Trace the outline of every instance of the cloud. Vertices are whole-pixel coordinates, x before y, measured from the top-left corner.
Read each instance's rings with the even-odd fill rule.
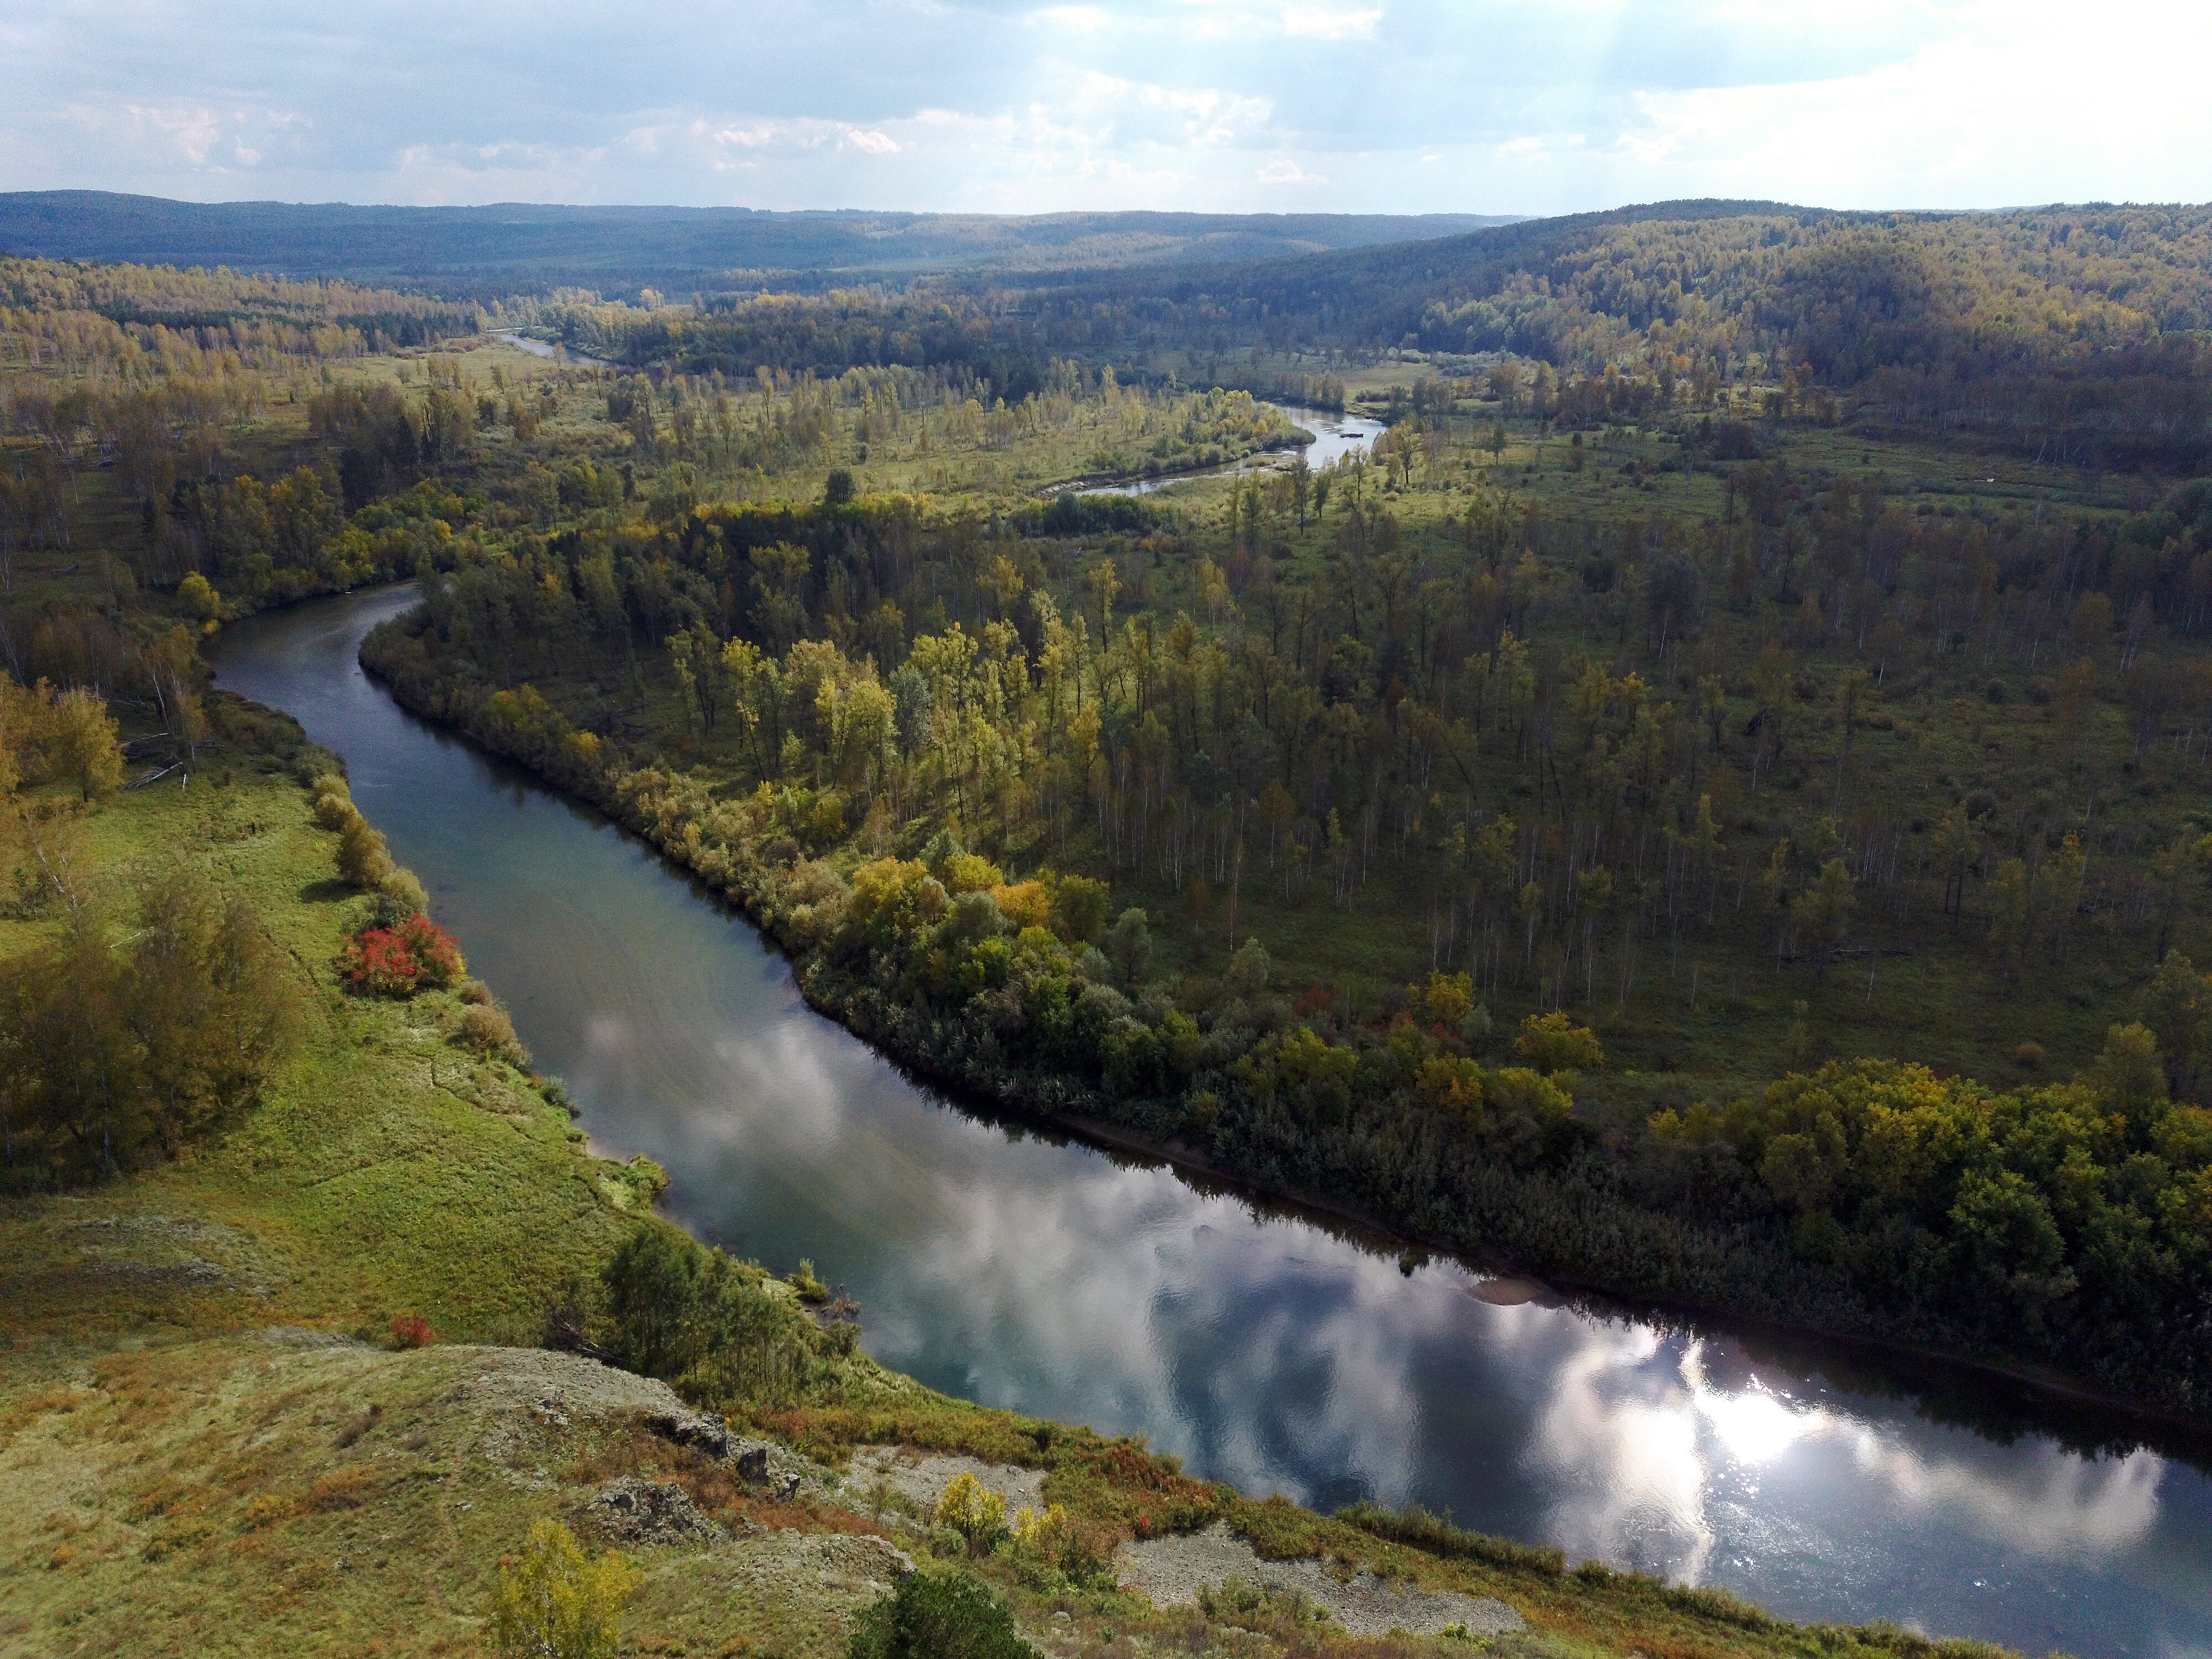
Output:
[[[704,12],[666,0],[550,0],[520,33],[504,9],[424,9],[418,0],[356,0],[343,10],[252,0],[133,0],[127,28],[70,0],[16,0],[0,23],[0,188],[100,187],[185,196],[374,200],[613,199],[787,206],[1261,208],[1293,186],[1311,206],[1346,210],[1569,210],[1657,198],[1746,193],[1833,206],[1972,205],[2050,199],[2201,199],[2212,195],[2212,113],[2195,81],[2212,52],[2212,14],[2115,0],[2090,30],[2049,0],[862,0],[799,9],[738,0]],[[313,111],[286,126],[270,111]]]
[[[1289,4],[1284,7],[1280,19],[1285,33],[1329,40],[1373,38],[1384,14],[1380,6],[1358,10],[1322,4]]]

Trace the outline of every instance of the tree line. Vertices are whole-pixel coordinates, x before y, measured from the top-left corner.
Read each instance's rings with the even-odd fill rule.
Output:
[[[2002,1091],[1845,1060],[1723,1106],[1645,1109],[1559,1048],[1570,1010],[1602,1022],[1660,992],[1682,953],[1817,991],[1849,950],[1941,949],[2050,999],[2092,957],[2201,985],[2175,947],[2199,938],[2203,854],[2172,793],[2202,766],[2206,694],[2160,624],[2186,597],[2154,578],[2132,647],[2109,590],[2160,526],[1902,514],[1850,479],[1808,480],[1753,463],[1733,522],[1595,526],[1509,512],[1493,491],[1419,521],[1367,471],[1336,471],[1320,505],[1239,489],[1224,520],[1055,538],[1038,519],[936,514],[905,497],[701,507],[679,524],[575,530],[466,560],[364,653],[401,695],[603,804],[763,919],[799,956],[809,994],[918,1065],[1012,1103],[1105,1112],[1261,1178],[1346,1193],[1436,1237],[1490,1243],[1620,1285],[1974,1348],[2042,1354],[2133,1394],[2196,1400],[2206,1355],[2159,1332],[2193,1328],[2200,1114],[2176,994],[2113,1035],[2084,1082]],[[1413,983],[1362,1000],[1346,985],[1283,983],[1261,935],[1306,907],[1339,907],[1397,933]],[[1970,1123],[1979,1137],[1907,1178],[1908,1147]],[[2016,763],[1977,763],[1969,730],[1999,727],[2026,742]],[[1489,1010],[1534,1007],[1518,1039]],[[1100,878],[1148,902],[1105,902]]]

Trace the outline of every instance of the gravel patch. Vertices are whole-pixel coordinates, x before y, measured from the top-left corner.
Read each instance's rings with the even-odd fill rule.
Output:
[[[933,1512],[946,1488],[957,1475],[966,1473],[1005,1501],[1009,1521],[1022,1506],[1042,1510],[1044,1471],[1009,1465],[991,1464],[968,1457],[917,1453],[913,1448],[870,1447],[854,1452],[845,1481],[845,1495],[849,1502],[865,1498],[880,1480],[926,1514]]]
[[[1397,1629],[1415,1635],[1438,1635],[1455,1625],[1472,1635],[1497,1635],[1525,1628],[1522,1616],[1503,1601],[1452,1592],[1431,1592],[1382,1579],[1363,1567],[1347,1579],[1339,1579],[1314,1558],[1282,1561],[1264,1560],[1221,1522],[1200,1533],[1124,1544],[1115,1559],[1124,1584],[1145,1593],[1158,1606],[1194,1605],[1201,1589],[1232,1577],[1274,1591],[1295,1590],[1326,1610],[1352,1636],[1378,1636]]]

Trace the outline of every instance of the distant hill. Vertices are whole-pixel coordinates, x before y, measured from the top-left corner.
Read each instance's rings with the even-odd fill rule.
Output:
[[[1401,347],[1462,360],[1494,353],[1541,361],[1566,374],[1596,376],[1613,368],[1730,377],[1747,373],[1842,390],[1889,425],[1936,431],[1968,429],[2051,460],[2200,470],[2212,463],[2212,205],[2057,205],[1988,212],[1837,212],[1765,202],[1686,201],[1521,222],[1443,239],[1200,268],[1040,273],[1012,295],[1002,279],[991,311],[1000,337],[1033,350],[1146,355],[1223,342],[1285,354],[1324,348],[1361,355]]]
[[[1010,216],[526,204],[428,208],[270,203],[193,204],[106,191],[0,192],[0,252],[65,259],[216,266],[295,277],[326,276],[475,297],[574,286],[630,295],[648,286],[672,295],[752,285],[801,288],[862,278],[994,268],[1030,271],[1139,265],[1211,265],[1444,237],[1512,221],[1498,215],[1231,215],[1138,212]]]

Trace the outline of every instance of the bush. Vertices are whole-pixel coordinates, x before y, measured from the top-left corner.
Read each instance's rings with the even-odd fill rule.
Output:
[[[466,967],[453,938],[417,910],[396,927],[368,927],[348,939],[338,958],[338,971],[349,988],[360,993],[405,998],[425,988],[444,988],[461,981]],[[512,1026],[507,1027],[507,1040],[513,1041]]]
[[[965,1573],[938,1577],[915,1572],[909,1575],[864,1614],[848,1644],[851,1659],[1039,1659],[1038,1651],[1018,1635],[1009,1610],[982,1583]]]
[[[939,1499],[933,1518],[939,1526],[951,1528],[964,1538],[969,1553],[986,1554],[1008,1534],[1003,1498],[981,1485],[971,1473],[956,1474]]]
[[[379,896],[404,916],[427,910],[428,902],[426,890],[413,872],[403,867],[396,867],[380,883]]]
[[[378,888],[396,869],[384,837],[356,811],[350,810],[339,828],[339,843],[335,858],[338,877],[350,886],[366,890]]]
[[[527,1066],[530,1056],[527,1049],[519,1040],[508,1014],[495,1004],[486,1002],[470,1005],[465,1008],[460,1023],[460,1036],[467,1045],[483,1054],[502,1055],[518,1066]]]

